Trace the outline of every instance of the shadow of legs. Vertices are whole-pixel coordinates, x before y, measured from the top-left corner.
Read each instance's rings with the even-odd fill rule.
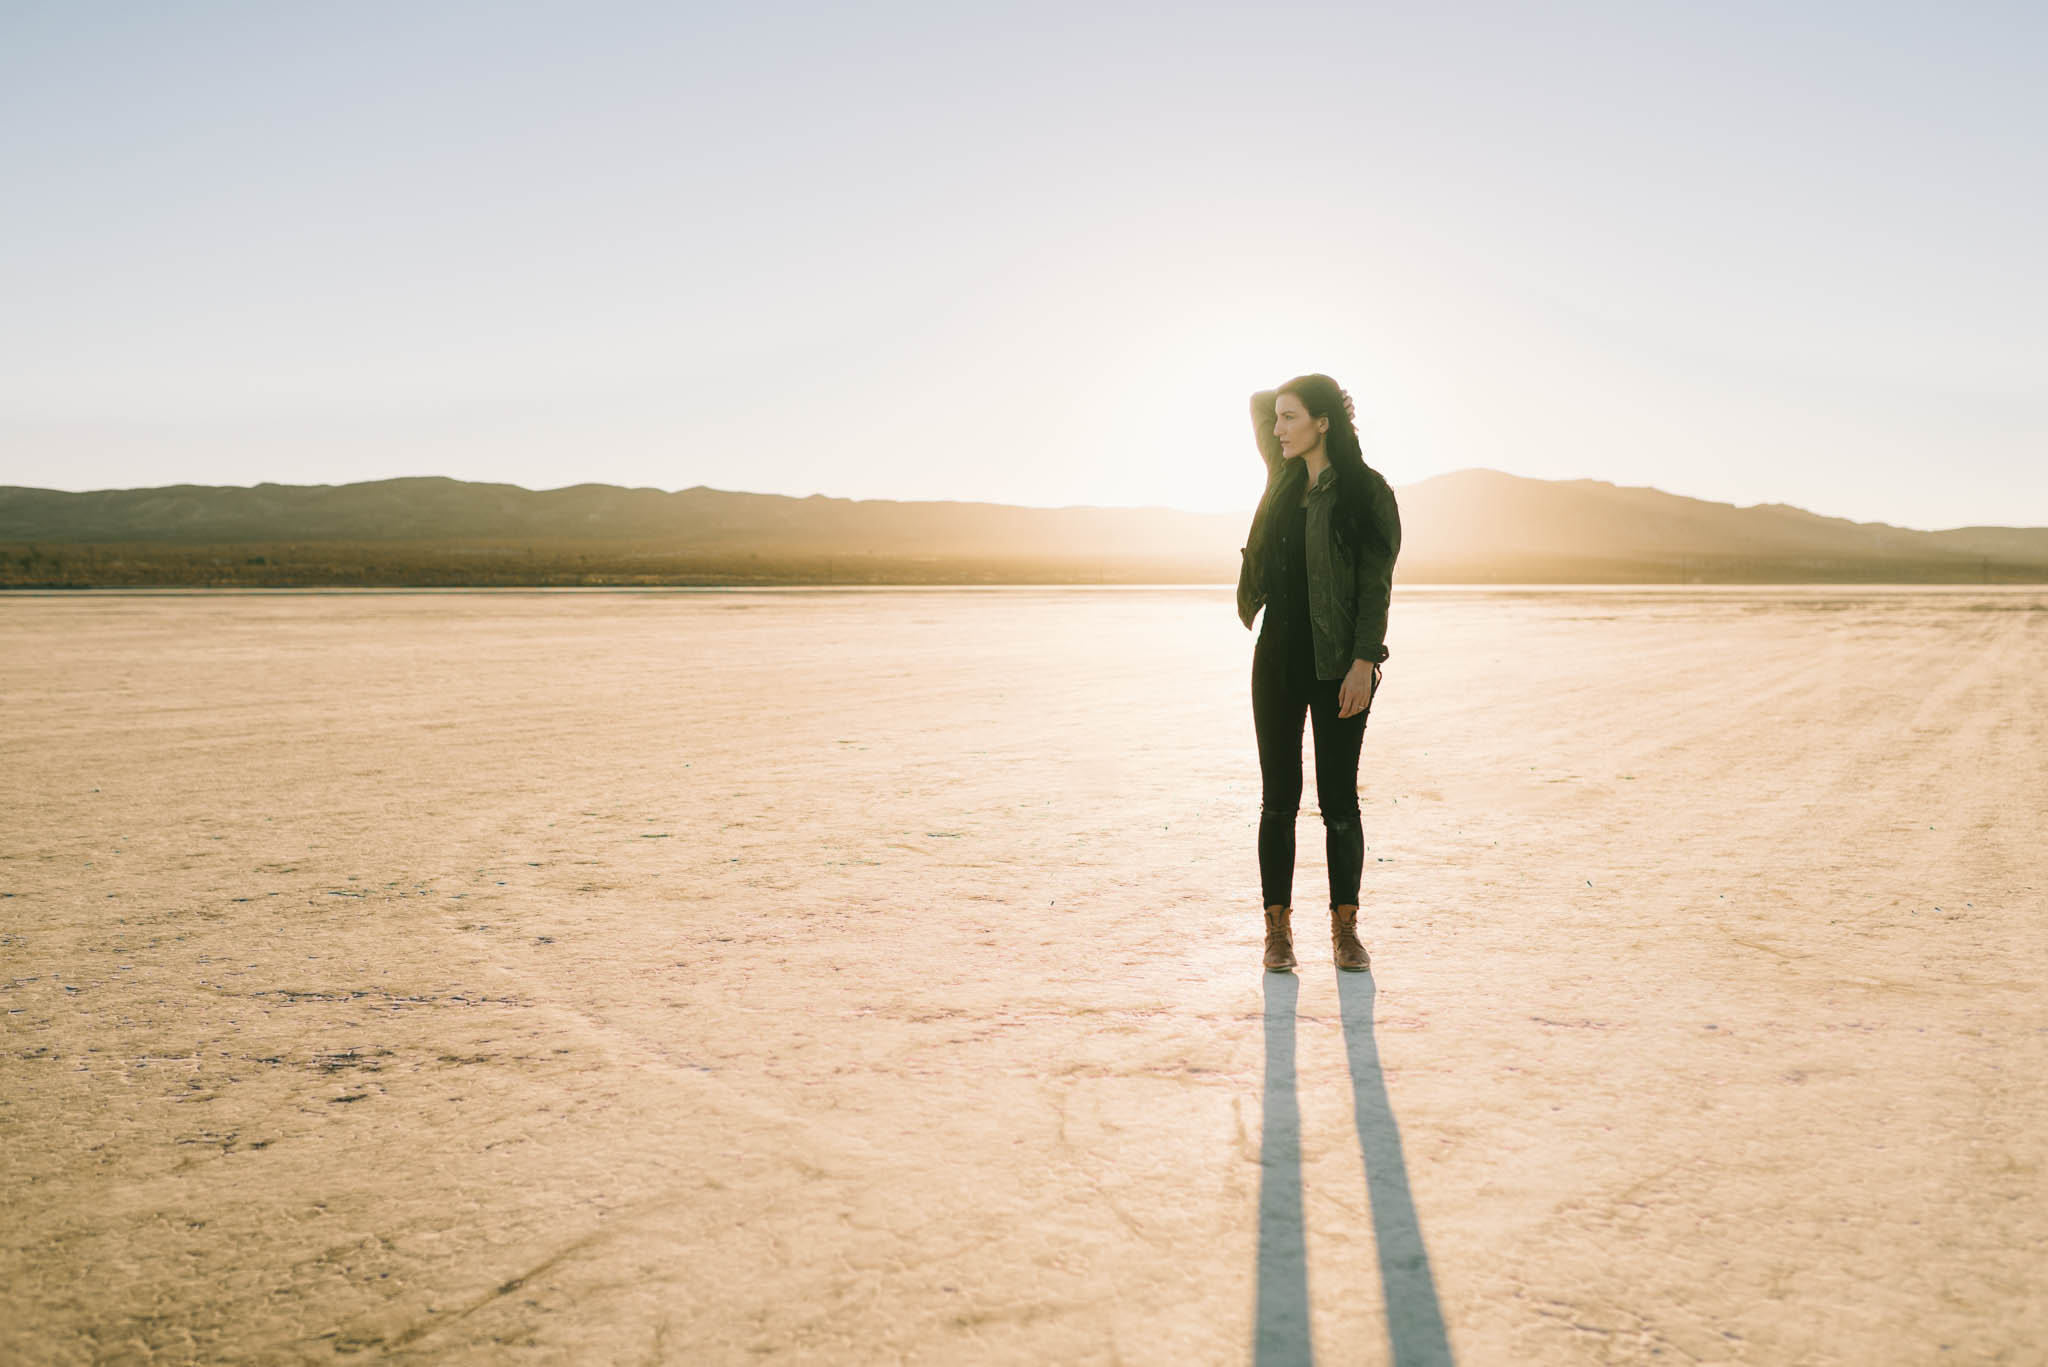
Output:
[[[1354,1095],[1355,1121],[1364,1159],[1393,1359],[1397,1367],[1449,1367],[1453,1360],[1405,1168],[1398,1128],[1389,1103],[1373,1030],[1375,986],[1371,975],[1338,973],[1338,981],[1345,1046]],[[1271,1022],[1269,997],[1268,1031],[1270,1075]]]
[[[1312,1363],[1301,1170],[1300,1119],[1295,1062],[1297,979],[1293,974],[1263,974],[1265,1064],[1261,1156],[1254,1362],[1262,1367]]]

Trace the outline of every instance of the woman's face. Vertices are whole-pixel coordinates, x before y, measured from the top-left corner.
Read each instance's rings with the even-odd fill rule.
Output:
[[[1276,400],[1274,434],[1279,440],[1283,458],[1300,458],[1320,446],[1329,426],[1328,418],[1311,418],[1306,407],[1298,397],[1289,393],[1281,393]]]

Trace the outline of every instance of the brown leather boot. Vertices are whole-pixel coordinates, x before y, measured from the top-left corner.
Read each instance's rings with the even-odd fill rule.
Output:
[[[1293,970],[1297,965],[1293,948],[1290,922],[1291,907],[1269,906],[1265,910],[1265,923],[1266,931],[1264,957],[1264,966],[1267,971],[1284,972]]]
[[[1332,910],[1332,936],[1334,961],[1338,969],[1348,971],[1363,971],[1369,968],[1369,955],[1356,935],[1356,921],[1359,908],[1354,905],[1339,905]]]

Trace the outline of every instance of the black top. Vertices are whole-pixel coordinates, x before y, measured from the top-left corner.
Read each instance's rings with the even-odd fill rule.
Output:
[[[1305,695],[1317,681],[1309,603],[1306,552],[1306,505],[1292,500],[1285,508],[1273,511],[1264,570],[1268,605],[1260,639],[1269,651],[1277,648],[1289,691]]]

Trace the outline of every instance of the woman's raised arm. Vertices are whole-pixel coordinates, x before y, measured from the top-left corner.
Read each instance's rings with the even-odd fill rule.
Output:
[[[1270,474],[1282,460],[1279,441],[1274,431],[1278,390],[1264,390],[1251,395],[1250,407],[1255,439],[1262,458]]]

